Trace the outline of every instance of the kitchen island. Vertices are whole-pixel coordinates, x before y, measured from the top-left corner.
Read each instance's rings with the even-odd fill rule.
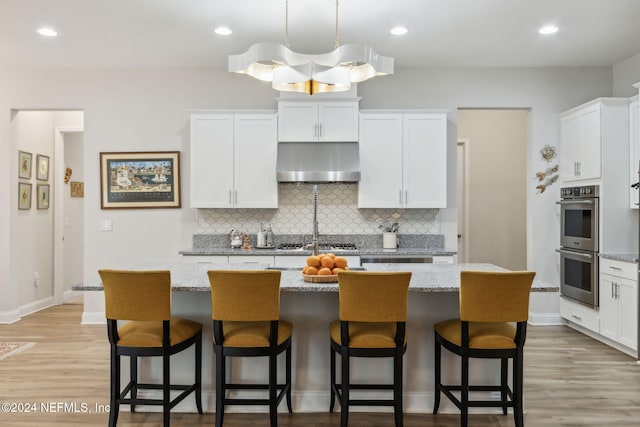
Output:
[[[405,412],[431,413],[433,402],[433,323],[458,315],[458,294],[460,270],[507,271],[493,264],[363,264],[367,271],[409,271],[413,273],[410,286],[407,328],[408,344],[404,360],[405,364],[404,396]],[[338,317],[338,283],[308,283],[303,280],[299,270],[282,271],[281,284],[281,317],[293,323],[293,410],[299,412],[324,412],[329,409],[329,347],[328,324]],[[204,337],[211,337],[211,305],[208,279],[205,271],[212,269],[232,269],[267,268],[267,265],[254,264],[249,267],[239,264],[191,263],[170,264],[141,264],[135,269],[167,269],[172,272],[173,304],[173,315],[191,318],[204,324]],[[359,358],[352,363],[352,377],[357,381],[390,382],[392,378],[392,367],[388,360]],[[215,371],[212,345],[203,345],[203,408],[210,412],[214,410]],[[267,376],[266,359],[232,359],[230,366],[242,364],[242,369],[232,370],[232,379],[265,381]],[[499,364],[484,360],[474,360],[471,365],[473,381],[490,381],[499,378]],[[193,371],[193,358],[189,351],[172,358],[172,376],[178,380],[188,380]],[[94,312],[89,314],[95,319],[101,317],[98,313],[101,294],[102,286],[99,281],[74,287],[74,290],[87,291],[85,297],[94,301],[89,306]],[[443,352],[443,379],[457,380],[459,369],[457,359]],[[139,370],[144,379],[156,379],[161,367],[158,361],[145,361],[149,368]],[[558,292],[558,286],[535,280],[532,292]],[[196,411],[192,399],[187,399],[176,406],[177,411]],[[265,407],[230,407],[228,411],[266,411]],[[447,400],[443,399],[440,412],[458,412]],[[390,408],[355,408],[353,410],[386,411]],[[284,367],[284,358],[278,362]],[[279,409],[285,411],[285,404]]]

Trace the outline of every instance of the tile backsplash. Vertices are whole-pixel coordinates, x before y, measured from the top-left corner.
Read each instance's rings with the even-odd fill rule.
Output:
[[[386,220],[396,221],[400,224],[399,234],[440,234],[439,209],[357,209],[357,184],[339,184],[318,184],[318,213],[319,232],[323,234],[372,234],[381,233],[377,226]],[[276,234],[307,234],[312,232],[313,208],[313,186],[309,184],[279,184],[279,209],[198,209],[198,234],[226,234],[232,229],[250,233],[257,232],[261,223],[271,224]],[[391,219],[394,213],[397,220]]]

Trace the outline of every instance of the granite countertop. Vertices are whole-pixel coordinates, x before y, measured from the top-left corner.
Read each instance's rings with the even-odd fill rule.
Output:
[[[312,250],[296,250],[264,249],[254,248],[246,250],[244,249],[220,248],[208,248],[204,249],[199,249],[180,251],[180,254],[186,256],[224,256],[231,255],[244,256],[267,255],[275,256],[291,255],[308,256],[312,254]],[[393,249],[371,248],[362,248],[364,249],[334,251],[335,255],[346,256],[377,255],[408,256],[451,256],[457,254],[454,252],[429,248],[401,248]]]
[[[601,258],[615,260],[632,263],[638,263],[639,259],[638,253],[600,253],[599,255]]]
[[[464,270],[497,271],[509,271],[503,268],[490,264],[477,263],[455,264],[416,264],[394,263],[384,264],[364,264],[363,267],[368,271],[409,271],[413,273],[410,284],[410,292],[458,292],[460,272]],[[177,291],[209,291],[210,288],[206,271],[215,269],[238,270],[246,269],[245,265],[237,264],[205,263],[150,263],[137,266],[136,270],[148,270],[167,269],[171,271],[172,281],[172,290]],[[338,283],[310,283],[304,281],[299,269],[282,271],[281,286],[281,291],[308,292],[338,292]],[[535,279],[532,292],[558,292],[559,286],[540,281]],[[103,291],[102,283],[98,280],[93,282],[75,286],[71,289],[78,291]],[[256,269],[263,269],[269,266],[265,264],[256,264]]]

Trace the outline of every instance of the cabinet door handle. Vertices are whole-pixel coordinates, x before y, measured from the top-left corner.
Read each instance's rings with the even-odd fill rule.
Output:
[[[399,204],[402,205],[402,190],[399,190]]]
[[[237,204],[238,200],[237,194],[237,190],[235,190],[234,193],[234,204]]]
[[[232,203],[232,190],[229,190],[229,205],[233,204]]]
[[[621,267],[613,266],[609,266],[610,269],[618,271],[621,271],[622,269]]]
[[[614,299],[615,299],[615,295],[614,288],[615,285],[612,281],[611,283],[611,298]]]
[[[578,170],[577,168],[578,173],[577,173],[579,177],[581,174],[581,162],[578,161],[577,164],[577,166]]]
[[[582,318],[580,316],[574,315],[572,313],[571,317],[579,321],[582,321]]]
[[[408,204],[408,190],[405,190],[405,205]]]
[[[319,129],[318,133],[318,137],[321,138],[322,138],[323,131],[323,127],[321,122],[319,125],[318,123],[318,129]]]
[[[619,284],[617,283],[615,283],[616,289],[616,299],[618,299],[619,301],[620,297],[619,288]]]

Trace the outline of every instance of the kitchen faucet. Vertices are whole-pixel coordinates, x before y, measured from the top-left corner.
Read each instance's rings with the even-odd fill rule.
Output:
[[[313,189],[313,224],[312,247],[312,253],[315,257],[319,254],[318,233],[317,209],[318,201],[318,189],[317,184],[314,184]]]

